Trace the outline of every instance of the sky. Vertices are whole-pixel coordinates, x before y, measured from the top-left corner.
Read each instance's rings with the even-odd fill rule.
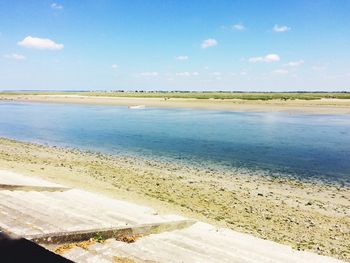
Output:
[[[240,91],[350,91],[350,0],[239,0],[123,0],[71,0],[67,1],[31,0],[0,0],[0,90],[180,90],[213,91],[217,90]]]

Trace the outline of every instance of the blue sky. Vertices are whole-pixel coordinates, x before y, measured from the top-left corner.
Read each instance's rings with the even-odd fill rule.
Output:
[[[88,0],[80,1],[0,0],[0,90],[109,90],[113,89],[136,90],[197,90],[286,91],[295,90],[350,91],[350,0],[319,0],[261,1],[179,0],[175,1],[157,0]]]

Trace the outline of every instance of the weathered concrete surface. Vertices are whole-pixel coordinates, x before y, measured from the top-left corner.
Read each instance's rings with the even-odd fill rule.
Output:
[[[320,256],[312,253],[297,251],[286,246],[223,228],[219,228],[200,222],[181,229],[164,229],[173,231],[161,232],[141,237],[133,243],[125,243],[112,238],[102,243],[97,243],[83,247],[75,247],[63,251],[63,256],[77,262],[231,262],[321,262],[342,262],[333,258]],[[119,228],[136,229],[144,224],[155,225],[162,223],[173,223],[180,222],[187,219],[176,215],[158,215],[153,209],[75,189],[71,189],[64,191],[35,191],[34,187],[32,191],[0,190],[0,230],[31,238],[41,236],[46,238],[57,233],[67,233],[73,231],[80,231],[84,233],[98,229],[112,229]],[[63,187],[47,182],[0,170],[0,184],[35,186],[46,187]]]
[[[0,228],[6,231],[23,237],[35,235],[74,231],[83,231],[91,229],[112,228],[125,226],[176,221],[186,219],[176,215],[158,215],[156,211],[150,208],[123,201],[107,198],[101,195],[91,193],[75,189],[71,189],[62,192],[58,191],[20,191],[0,190]],[[0,184],[9,183],[19,185],[23,178],[23,184],[33,186],[36,184],[41,187],[63,187],[45,181],[16,174],[0,171]]]
[[[62,232],[27,236],[27,238],[35,242],[42,244],[58,244],[76,242],[80,242],[88,240],[97,236],[97,235],[103,240],[111,238],[118,238],[138,236],[143,236],[153,234],[158,234],[167,231],[171,231],[185,228],[191,226],[196,222],[193,220],[177,220],[175,221],[143,224],[109,228],[91,229],[80,231]]]
[[[53,183],[40,179],[31,177],[5,170],[0,170],[0,184],[9,185],[13,185],[32,186],[53,187],[62,187],[61,185]]]
[[[0,184],[0,191],[6,190],[13,191],[52,191],[50,192],[57,191],[64,191],[69,190],[69,188],[63,187],[56,187],[38,186],[14,185]]]
[[[94,244],[84,251],[79,248],[74,248],[63,255],[77,262],[88,262],[85,261],[88,254],[98,256],[104,261],[108,260],[112,261],[115,257],[123,258],[127,258],[136,262],[207,262],[225,262],[229,263],[236,262],[282,262],[286,263],[299,262],[317,262],[321,263],[330,262],[341,262],[332,258],[319,256],[315,254],[307,252],[296,251],[287,246],[275,243],[270,241],[259,239],[249,235],[222,228],[218,229],[208,224],[198,222],[188,228],[146,236],[138,240],[134,243],[125,243],[111,239],[102,244]]]

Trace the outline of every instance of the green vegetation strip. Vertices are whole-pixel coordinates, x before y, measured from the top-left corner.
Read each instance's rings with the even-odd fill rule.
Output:
[[[92,96],[115,97],[126,97],[149,98],[176,98],[199,99],[231,99],[254,100],[272,100],[276,99],[283,100],[293,100],[297,99],[304,100],[315,100],[331,98],[334,99],[350,99],[350,92],[285,92],[287,93],[263,92],[260,93],[256,92],[249,93],[241,92],[197,92],[175,91],[164,92],[158,91],[153,92],[145,91],[137,91],[131,92],[123,91],[89,92],[26,92],[22,92],[0,92],[0,96],[3,95],[73,95]]]

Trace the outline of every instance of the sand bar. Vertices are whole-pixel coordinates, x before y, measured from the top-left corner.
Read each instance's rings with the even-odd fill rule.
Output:
[[[175,108],[207,109],[212,110],[224,110],[247,111],[258,111],[267,112],[272,111],[277,112],[300,113],[325,114],[350,114],[350,99],[331,99],[309,100],[270,100],[266,101],[260,100],[222,99],[197,99],[173,98],[165,100],[164,98],[147,98],[125,97],[84,96],[82,95],[28,95],[24,94],[20,95],[9,95],[0,94],[0,100],[7,101],[37,102],[48,103],[73,103],[82,104],[105,105],[127,106],[144,105],[148,107]]]

